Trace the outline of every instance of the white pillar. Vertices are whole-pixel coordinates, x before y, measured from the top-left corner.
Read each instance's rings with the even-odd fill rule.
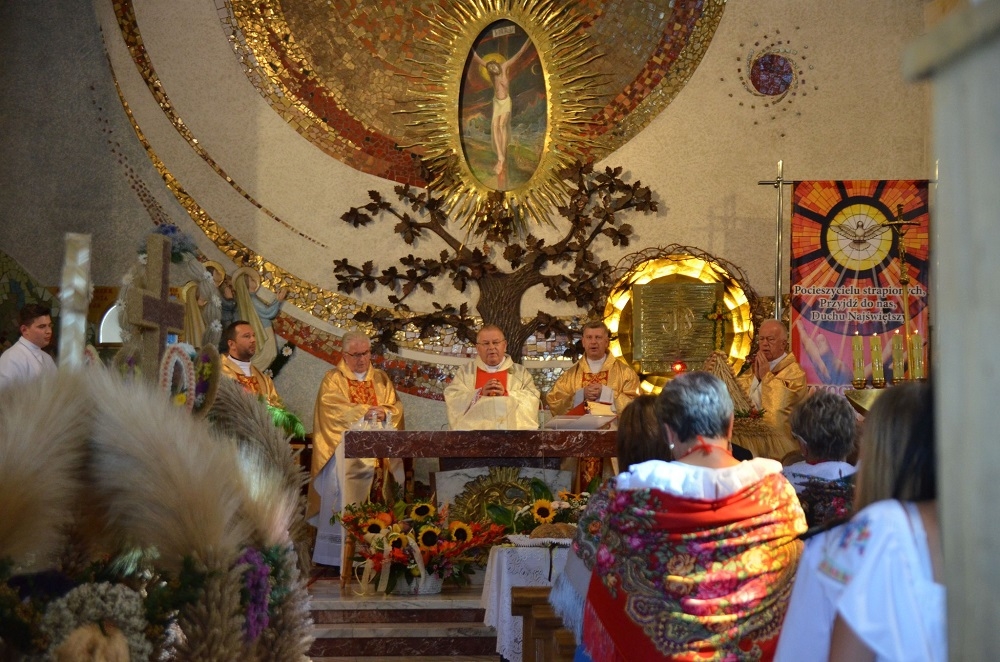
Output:
[[[932,209],[932,314],[935,319],[931,371],[936,388],[938,420],[939,502],[944,543],[945,577],[948,593],[948,635],[951,660],[996,660],[1000,646],[1000,372],[1000,196],[1000,0],[992,0],[952,15],[907,50],[903,67],[910,78],[931,77],[933,83],[934,139],[939,178]]]

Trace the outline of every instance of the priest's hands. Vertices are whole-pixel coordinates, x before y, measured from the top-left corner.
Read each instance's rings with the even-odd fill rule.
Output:
[[[494,378],[486,382],[482,388],[481,392],[483,396],[504,396],[504,386],[498,379]]]
[[[753,374],[757,377],[758,381],[763,382],[764,378],[770,371],[770,362],[767,360],[762,351],[758,351],[753,364]]]
[[[584,389],[584,397],[586,401],[597,401],[599,398],[603,390],[603,385],[598,382],[594,382],[587,385]]]
[[[382,407],[379,406],[375,407],[371,407],[365,415],[365,420],[383,422],[386,420],[386,410]]]

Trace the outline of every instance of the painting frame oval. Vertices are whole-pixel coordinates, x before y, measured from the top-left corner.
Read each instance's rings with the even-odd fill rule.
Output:
[[[466,62],[459,102],[459,139],[465,161],[473,175],[484,186],[497,191],[515,190],[530,181],[541,163],[548,133],[548,99],[545,76],[539,53],[526,30],[510,19],[505,18],[492,23],[476,36]]]
[[[528,223],[551,223],[556,209],[567,201],[570,187],[562,175],[577,161],[587,161],[587,151],[595,146],[587,133],[588,121],[601,109],[594,104],[598,86],[593,76],[584,75],[579,66],[581,58],[599,57],[587,32],[580,29],[581,20],[572,7],[558,7],[548,2],[513,4],[498,0],[449,6],[449,10],[430,17],[431,29],[425,42],[425,76],[414,80],[410,98],[412,140],[424,150],[423,161],[433,176],[427,187],[441,195],[444,212],[464,226],[482,233],[484,219],[509,216],[519,231],[525,231]],[[546,128],[538,165],[524,182],[501,189],[483,183],[473,172],[462,144],[461,99],[474,46],[492,24],[505,21],[524,32],[537,54],[538,71],[544,80]]]

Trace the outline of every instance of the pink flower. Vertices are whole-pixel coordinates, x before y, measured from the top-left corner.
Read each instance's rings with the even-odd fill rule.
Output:
[[[729,595],[736,591],[739,586],[740,582],[735,573],[729,572],[720,572],[709,577],[700,583],[695,596],[702,599],[710,599],[717,598]]]
[[[613,553],[604,545],[602,545],[598,548],[597,553],[596,564],[599,574],[606,574],[613,565],[616,559]]]

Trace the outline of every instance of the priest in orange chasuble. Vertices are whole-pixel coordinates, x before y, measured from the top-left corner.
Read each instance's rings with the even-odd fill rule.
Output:
[[[284,408],[283,403],[276,390],[272,379],[251,364],[251,360],[256,351],[257,343],[255,332],[249,322],[238,320],[230,324],[223,332],[222,342],[227,348],[227,352],[221,359],[220,366],[223,375],[238,382],[246,391],[263,397],[272,407]]]
[[[330,523],[331,514],[341,511],[345,504],[367,502],[374,486],[383,484],[384,474],[375,469],[387,467],[399,484],[404,482],[403,465],[401,459],[345,458],[342,442],[343,432],[348,429],[366,426],[400,430],[404,428],[403,409],[387,373],[371,366],[371,346],[369,338],[360,332],[352,331],[345,334],[342,341],[342,361],[325,375],[318,392],[314,413],[313,446],[308,514],[310,523],[318,529],[313,559],[315,563],[343,567],[342,558],[343,528]]]
[[[587,403],[593,402],[608,405],[618,414],[639,395],[640,379],[634,370],[621,358],[612,356],[608,351],[610,340],[610,331],[602,321],[592,321],[585,324],[582,331],[582,344],[585,354],[577,363],[562,373],[545,398],[553,415],[587,414]],[[577,489],[584,490],[593,478],[602,475],[602,458],[579,458]],[[564,468],[572,471],[572,466],[564,462]],[[618,472],[612,468],[611,474]]]
[[[478,332],[476,346],[478,356],[475,360],[460,368],[444,392],[449,425],[451,430],[537,430],[540,399],[539,391],[527,369],[513,361],[506,353],[506,342],[502,330],[493,325],[486,325]]]

